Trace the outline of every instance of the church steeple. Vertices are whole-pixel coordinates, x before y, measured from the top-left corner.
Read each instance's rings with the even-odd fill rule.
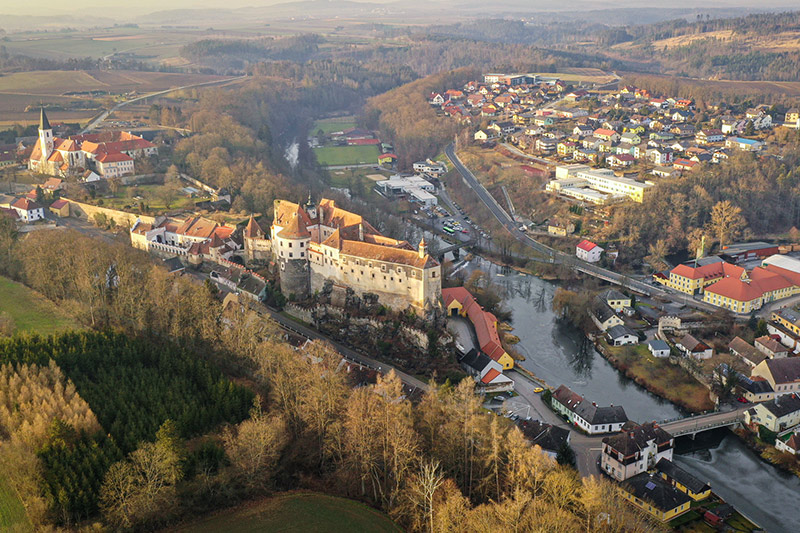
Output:
[[[418,248],[418,254],[420,258],[424,258],[427,254],[427,245],[425,241],[424,236],[419,243]]]
[[[40,116],[40,122],[38,132],[41,151],[41,160],[43,161],[48,159],[54,148],[54,141],[52,128],[43,107],[41,107]]]
[[[40,110],[40,121],[39,130],[48,130],[52,129],[48,119],[45,111],[43,107],[41,107]]]

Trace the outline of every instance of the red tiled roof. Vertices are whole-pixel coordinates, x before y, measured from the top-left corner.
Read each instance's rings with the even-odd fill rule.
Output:
[[[56,209],[60,209],[68,205],[68,201],[64,199],[58,199],[52,203],[50,207]]]
[[[442,289],[442,296],[447,306],[454,300],[458,300],[462,305],[465,310],[468,317],[473,324],[481,351],[496,361],[505,353],[496,327],[497,319],[492,313],[483,310],[474,297],[468,290],[462,287]]]
[[[579,248],[585,251],[590,251],[597,247],[598,245],[590,241],[586,240],[582,240],[577,246],[577,248]]]
[[[690,279],[712,279],[720,277],[730,277],[741,278],[745,272],[744,268],[721,261],[697,267],[693,267],[685,264],[681,264],[672,269],[670,272],[682,277]]]
[[[723,297],[727,297],[740,302],[747,302],[755,300],[761,297],[763,293],[756,287],[737,278],[728,277],[722,279],[711,285],[707,286],[704,290],[709,293],[717,294]]]
[[[14,208],[23,210],[27,211],[31,211],[43,207],[34,201],[27,198],[20,198],[9,204]]]
[[[132,161],[131,157],[123,153],[104,153],[96,157],[96,161],[103,163],[109,163],[127,161]]]
[[[484,376],[480,381],[484,384],[488,384],[502,373],[495,368],[491,368]]]

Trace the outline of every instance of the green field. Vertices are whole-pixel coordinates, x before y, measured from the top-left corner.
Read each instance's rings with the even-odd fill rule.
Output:
[[[27,518],[25,510],[17,495],[4,479],[0,476],[0,531],[13,531],[17,532],[32,531],[32,527]]]
[[[314,152],[320,165],[325,166],[332,166],[362,164],[372,164],[377,165],[377,159],[380,152],[377,146],[372,145],[366,146],[330,146],[314,148]]]
[[[219,513],[191,524],[171,529],[172,532],[249,533],[279,531],[283,533],[296,532],[310,533],[367,532],[397,532],[401,531],[386,515],[356,501],[313,493],[294,493],[274,497],[240,508]]]
[[[63,312],[54,304],[38,293],[26,287],[7,278],[0,276],[0,313],[4,312],[9,314],[14,321],[17,331],[35,332],[46,335],[60,331],[77,328],[77,323]]]
[[[346,117],[339,117],[319,120],[315,122],[310,133],[312,135],[316,135],[320,129],[326,134],[337,131],[342,131],[350,128],[354,128],[356,125],[354,118],[350,116]]]

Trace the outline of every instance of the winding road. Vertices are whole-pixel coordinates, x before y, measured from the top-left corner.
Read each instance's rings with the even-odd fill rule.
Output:
[[[81,131],[81,134],[86,134],[98,127],[103,122],[112,114],[125,106],[148,98],[164,95],[174,91],[210,85],[228,83],[244,79],[248,76],[244,75],[236,77],[215,80],[171,88],[164,90],[151,93],[133,98],[117,104],[109,110],[105,111],[89,123],[86,128]]]
[[[533,250],[542,257],[534,257],[532,260],[554,264],[564,264],[574,270],[635,291],[648,296],[656,296],[675,301],[706,311],[712,312],[718,309],[713,306],[686,296],[669,292],[659,287],[651,285],[625,275],[583,261],[571,255],[559,251],[536,241],[519,229],[518,223],[514,220],[462,162],[456,154],[454,145],[452,143],[445,148],[445,154],[466,183],[475,193],[505,229],[520,242]]]

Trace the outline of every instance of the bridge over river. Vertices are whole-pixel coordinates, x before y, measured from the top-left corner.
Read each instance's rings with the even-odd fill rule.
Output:
[[[706,431],[723,427],[734,426],[743,421],[745,412],[750,406],[742,406],[732,411],[714,412],[698,415],[689,416],[670,420],[660,423],[661,428],[665,430],[675,437],[690,435],[693,437],[697,434]]]

